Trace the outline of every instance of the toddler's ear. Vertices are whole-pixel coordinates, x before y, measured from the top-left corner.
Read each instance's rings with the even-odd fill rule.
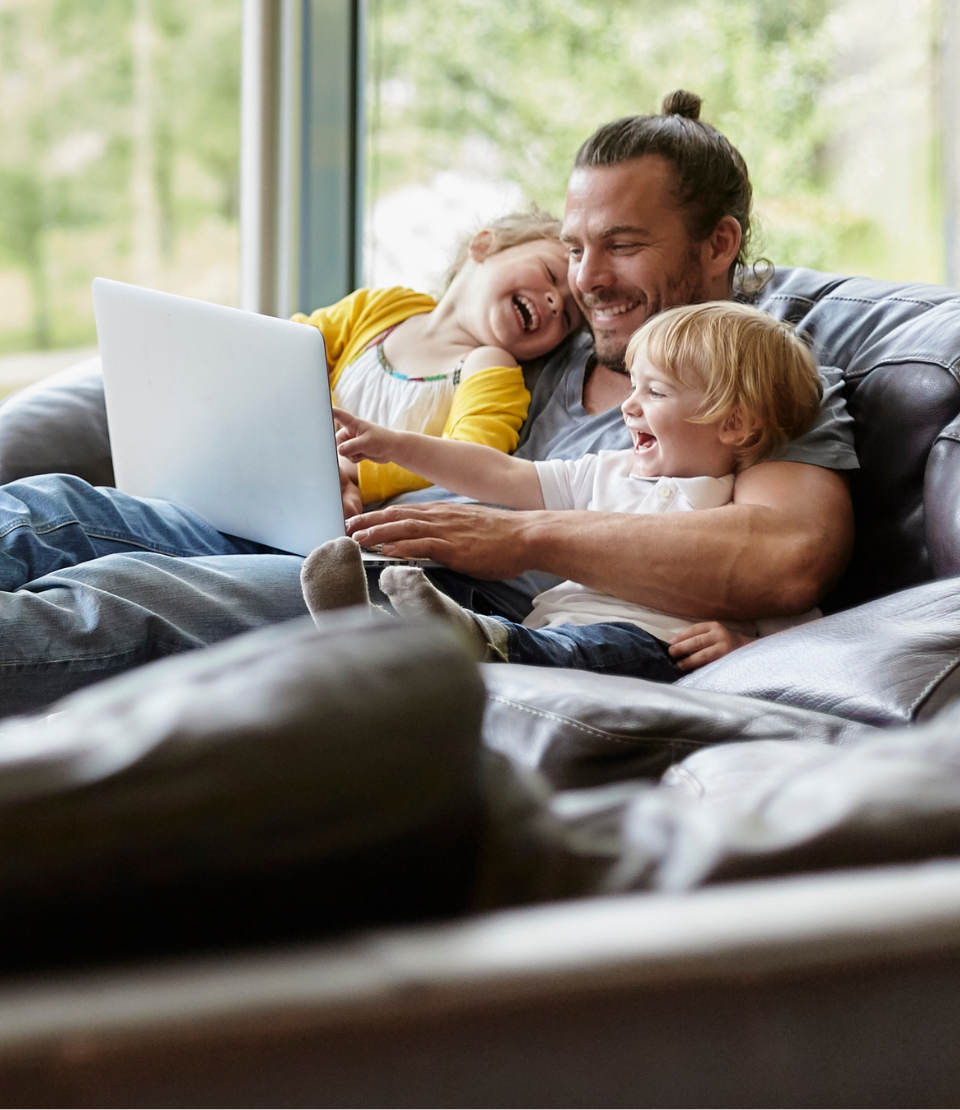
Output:
[[[759,429],[754,421],[747,418],[741,409],[738,407],[733,409],[721,423],[718,434],[721,443],[726,445],[740,448],[752,445],[759,433]]]
[[[496,243],[496,236],[494,232],[488,229],[483,229],[474,236],[469,245],[468,251],[471,259],[476,263],[481,263],[494,251]]]

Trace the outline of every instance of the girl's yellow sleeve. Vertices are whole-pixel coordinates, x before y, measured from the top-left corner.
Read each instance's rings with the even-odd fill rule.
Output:
[[[331,306],[315,310],[308,316],[302,313],[295,314],[290,318],[295,322],[309,324],[319,329],[323,336],[329,370],[337,364],[356,329],[358,319],[362,317],[368,294],[368,290],[358,290]]]
[[[468,378],[457,388],[442,436],[446,438],[484,444],[509,454],[517,447],[520,429],[526,417],[530,401],[520,367],[495,367],[480,371]],[[358,464],[358,482],[364,504],[384,500],[403,493],[428,487],[432,483],[395,464],[380,464],[363,461]]]
[[[388,328],[414,315],[432,311],[437,306],[433,298],[402,287],[393,287],[382,289],[359,289],[331,306],[315,310],[308,316],[302,313],[295,314],[290,318],[295,322],[308,324],[318,328],[323,334],[331,386],[335,387],[341,373],[369,342]]]

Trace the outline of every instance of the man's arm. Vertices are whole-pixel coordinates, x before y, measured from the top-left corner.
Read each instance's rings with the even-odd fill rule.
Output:
[[[583,512],[505,512],[474,505],[442,504],[391,507],[348,521],[348,530],[363,545],[383,544],[383,554],[434,559],[460,572],[487,579],[505,579],[531,569],[547,571],[628,600],[666,611],[717,619],[749,619],[802,612],[813,606],[838,578],[849,559],[853,536],[853,515],[846,479],[832,471],[801,463],[769,462],[753,466],[738,477],[731,505],[697,512],[636,515]]]

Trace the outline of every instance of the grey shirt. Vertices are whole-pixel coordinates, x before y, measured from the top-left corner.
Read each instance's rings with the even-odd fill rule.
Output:
[[[592,338],[584,334],[576,337],[568,348],[562,348],[547,361],[533,385],[530,408],[515,456],[531,460],[574,459],[603,450],[628,449],[632,442],[618,407],[593,416],[584,410],[582,400],[585,369],[593,351]],[[808,432],[785,445],[769,458],[806,463],[837,470],[855,469],[859,466],[854,448],[853,425],[842,394],[842,374],[837,368],[820,368],[824,394],[818,420]]]

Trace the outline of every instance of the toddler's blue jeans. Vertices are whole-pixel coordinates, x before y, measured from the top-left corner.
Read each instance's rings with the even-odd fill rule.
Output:
[[[684,675],[668,654],[669,645],[637,626],[626,622],[609,622],[585,625],[563,625],[533,630],[500,617],[494,617],[507,631],[508,646],[507,651],[508,661],[534,665],[589,670],[597,673],[635,677],[666,683],[674,682]]]

